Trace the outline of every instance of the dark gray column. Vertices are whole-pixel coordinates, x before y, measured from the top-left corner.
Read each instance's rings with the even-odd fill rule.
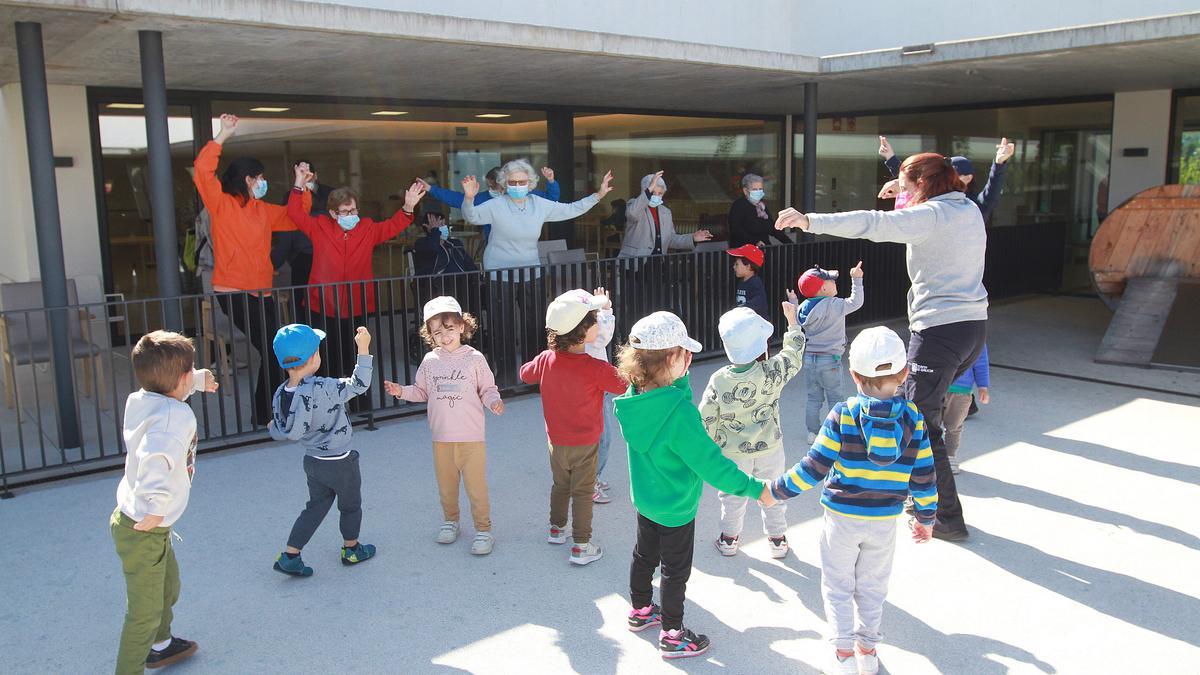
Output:
[[[39,264],[44,304],[49,310],[51,359],[57,408],[57,422],[60,448],[77,448],[81,445],[73,379],[73,364],[68,325],[68,294],[54,163],[41,25],[33,22],[16,22],[16,31],[18,58]]]
[[[561,188],[560,202],[572,202],[577,198],[575,192],[573,112],[569,111],[549,111],[547,117],[548,163],[555,172],[555,178]],[[548,224],[548,238],[553,239],[567,239],[569,247],[574,247],[574,220]]]
[[[817,172],[816,168],[817,148],[817,82],[807,82],[804,86],[804,125],[803,148],[803,211],[808,212],[814,211],[816,207],[816,188]]]
[[[143,30],[138,32],[143,90],[143,98],[148,147],[149,189],[157,270],[158,294],[163,299],[177,298],[182,292],[178,260],[179,252],[168,129],[165,73],[161,32]],[[164,301],[164,328],[180,332],[183,327],[179,304],[175,301]]]

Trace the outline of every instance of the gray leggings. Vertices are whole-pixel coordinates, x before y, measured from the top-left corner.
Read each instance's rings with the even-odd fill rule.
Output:
[[[945,427],[945,443],[948,456],[955,457],[960,444],[965,420],[968,414],[972,398],[972,394],[948,393],[945,400],[943,411],[943,423]]]
[[[287,545],[297,549],[303,549],[321,523],[331,507],[336,497],[340,514],[340,529],[344,541],[355,541],[358,537],[362,519],[361,498],[361,477],[357,451],[351,451],[347,457],[339,460],[324,460],[311,456],[304,456],[304,468],[307,476],[310,498],[305,508],[297,518],[290,533]]]

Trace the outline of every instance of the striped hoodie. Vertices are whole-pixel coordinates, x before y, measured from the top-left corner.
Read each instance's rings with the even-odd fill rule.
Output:
[[[834,406],[808,454],[790,470],[771,484],[772,493],[778,499],[788,499],[824,482],[821,501],[825,508],[844,516],[865,519],[893,518],[902,513],[906,496],[913,495],[918,521],[931,525],[936,514],[937,498],[934,463],[923,417],[914,404],[903,397],[881,400],[860,394]]]

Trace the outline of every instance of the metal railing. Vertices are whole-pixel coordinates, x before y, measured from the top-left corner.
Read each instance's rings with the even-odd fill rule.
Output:
[[[130,348],[142,334],[162,327],[168,312],[181,319],[186,333],[195,338],[198,367],[210,367],[223,385],[216,394],[191,396],[189,403],[197,417],[200,446],[204,451],[262,440],[265,426],[254,414],[255,373],[264,366],[269,374],[258,395],[268,397],[283,377],[269,345],[278,325],[295,321],[329,329],[329,337],[323,345],[324,374],[344,376],[352,370],[350,342],[354,325],[366,325],[373,335],[374,383],[356,405],[356,419],[370,425],[379,418],[423,411],[424,406],[399,402],[384,394],[382,380],[411,383],[426,349],[418,334],[423,303],[438,295],[452,295],[479,320],[480,332],[469,342],[487,356],[502,392],[513,393],[530,390],[518,377],[520,365],[545,348],[544,311],[550,300],[564,290],[605,286],[613,295],[616,326],[613,347],[623,342],[634,321],[655,310],[676,312],[704,347],[701,358],[723,354],[717,330],[718,317],[734,305],[735,280],[730,256],[719,250],[634,259],[615,259],[441,276],[379,278],[368,282],[271,289],[269,303],[241,294],[222,293],[167,299],[125,300],[79,305],[58,310],[36,309],[0,312],[0,331],[23,326],[27,336],[55,310],[81,322],[74,364],[80,385],[73,397],[83,440],[80,448],[61,448],[56,435],[58,408],[49,360],[37,344],[19,345],[24,357],[4,360],[5,384],[13,405],[0,409],[0,493],[12,486],[114,466],[123,461],[122,420],[124,397],[138,389],[129,358]],[[903,245],[830,239],[768,248],[762,274],[779,331],[784,325],[780,304],[799,273],[814,264],[845,270],[862,260],[866,274],[864,307],[848,318],[853,325],[903,317],[908,287]],[[986,279],[991,295],[996,298],[1057,289],[1062,267],[1062,227],[1038,225],[991,229]],[[368,308],[368,286],[374,297],[373,307],[351,318],[349,298]],[[259,340],[253,340],[255,319],[262,328]],[[841,279],[841,295],[847,294],[849,279]]]

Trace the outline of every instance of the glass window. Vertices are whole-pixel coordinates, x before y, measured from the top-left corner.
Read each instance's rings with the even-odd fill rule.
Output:
[[[1175,135],[1173,143],[1169,182],[1183,184],[1200,184],[1200,95],[1177,97],[1174,115],[1174,123]]]
[[[617,114],[584,114],[574,117],[575,155],[577,165],[575,195],[582,196],[594,192],[607,170],[614,172],[613,190],[601,204],[577,220],[577,233],[588,241],[587,248],[614,255],[619,248],[624,202],[638,193],[643,176],[662,169],[669,188],[664,200],[671,207],[677,231],[685,233],[708,227],[717,239],[725,239],[727,215],[731,204],[741,193],[741,177],[748,172],[765,177],[765,200],[772,211],[778,210],[783,188],[781,154],[782,123],[766,120]]]
[[[546,119],[542,111],[465,109],[461,108],[270,101],[214,101],[212,105],[214,134],[219,128],[219,113],[233,113],[240,117],[237,135],[227,142],[222,158],[253,157],[264,163],[269,189],[266,200],[283,204],[294,181],[293,163],[308,160],[316,170],[318,182],[331,188],[350,187],[359,195],[359,215],[376,219],[388,218],[403,205],[403,193],[417,177],[444,188],[461,191],[460,179],[470,174],[482,179],[489,169],[511,159],[526,158],[536,167],[547,165]],[[376,248],[374,267],[376,276],[399,276],[408,273],[403,252],[412,245],[420,230],[413,226],[387,245]],[[450,217],[455,237],[462,238],[472,254],[480,255],[482,242],[478,229],[461,223],[461,214],[427,196],[422,204],[439,208]]]

